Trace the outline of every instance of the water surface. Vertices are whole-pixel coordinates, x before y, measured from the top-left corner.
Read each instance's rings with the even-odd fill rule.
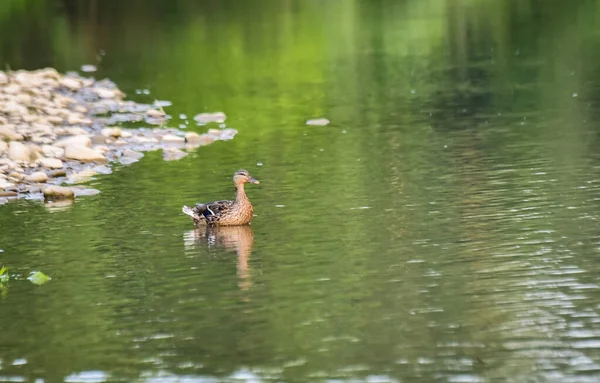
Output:
[[[234,140],[204,147],[178,162],[163,162],[160,153],[150,153],[139,162],[88,182],[103,193],[60,208],[23,200],[0,206],[0,262],[13,276],[0,293],[0,381],[63,382],[365,381],[370,382],[594,382],[600,380],[599,250],[600,184],[598,69],[600,3],[545,1],[382,1],[108,1],[4,0],[0,5],[0,63],[13,68],[55,67],[62,71],[77,70],[86,63],[99,66],[95,76],[112,78],[132,98],[139,101],[170,100],[173,127],[187,122],[178,115],[224,111],[227,125],[240,131]],[[262,182],[247,188],[257,214],[251,227],[196,231],[180,212],[181,204],[232,197],[231,174],[243,166]],[[34,269],[52,276],[50,283],[36,287],[24,278]],[[327,127],[306,125],[305,120],[324,117],[332,121]],[[185,129],[205,132],[189,118]]]

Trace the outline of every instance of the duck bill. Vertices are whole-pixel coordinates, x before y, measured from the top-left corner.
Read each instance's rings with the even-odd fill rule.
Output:
[[[260,182],[254,178],[251,177],[250,180],[251,183],[256,184],[260,184]]]

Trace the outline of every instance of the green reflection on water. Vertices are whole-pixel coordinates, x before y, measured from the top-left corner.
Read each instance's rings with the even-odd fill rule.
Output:
[[[78,200],[73,206],[55,209],[24,201],[0,206],[0,263],[25,276],[33,269],[52,275],[52,281],[40,287],[12,279],[0,300],[0,375],[61,381],[83,371],[102,371],[108,379],[142,380],[164,375],[229,377],[246,369],[262,377],[294,381],[376,377],[412,381],[495,381],[558,377],[566,381],[595,376],[599,354],[595,341],[600,297],[594,276],[598,271],[598,205],[597,102],[598,2],[472,1],[215,2],[165,1],[4,1],[0,5],[0,61],[14,69],[53,66],[64,72],[91,63],[99,66],[98,77],[110,77],[131,97],[142,101],[171,100],[175,126],[181,113],[225,111],[228,125],[240,130],[234,141],[215,143],[176,163],[163,162],[159,153],[150,153],[140,162],[91,182],[103,194]],[[262,183],[248,190],[257,214],[251,229],[196,232],[179,211],[181,204],[232,197],[231,174],[239,167],[247,167]],[[327,127],[306,127],[305,120],[325,116],[333,122]],[[150,89],[150,96],[136,94],[136,89]],[[188,130],[204,131],[191,123]]]

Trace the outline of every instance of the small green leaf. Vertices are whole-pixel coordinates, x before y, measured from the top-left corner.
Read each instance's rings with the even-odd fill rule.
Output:
[[[42,285],[46,283],[51,280],[51,278],[43,273],[38,271],[32,271],[27,279],[31,281],[33,283],[37,285]]]
[[[0,283],[8,281],[9,277],[8,272],[8,270],[6,266],[3,266],[0,270]]]

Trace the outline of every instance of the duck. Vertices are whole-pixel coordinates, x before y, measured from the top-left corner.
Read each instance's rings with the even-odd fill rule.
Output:
[[[235,200],[223,200],[202,204],[198,204],[192,207],[183,205],[182,212],[191,218],[196,226],[232,226],[245,225],[249,224],[253,217],[253,207],[245,192],[244,187],[245,183],[259,184],[260,182],[251,176],[249,172],[243,168],[235,172],[233,176],[233,181],[236,191]]]

